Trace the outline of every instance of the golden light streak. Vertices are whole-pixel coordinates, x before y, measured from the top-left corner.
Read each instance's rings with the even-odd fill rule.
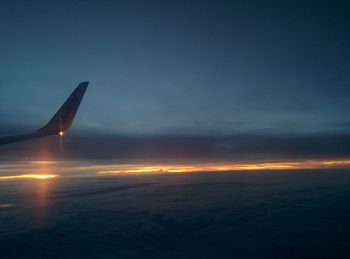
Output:
[[[57,177],[70,177],[124,174],[158,174],[175,173],[200,172],[250,171],[277,170],[328,169],[350,169],[350,159],[316,159],[312,160],[269,161],[259,161],[235,162],[229,161],[215,162],[195,161],[197,162],[186,161],[173,163],[169,162],[153,162],[145,161],[142,163],[135,162],[117,164],[119,163],[108,161],[102,162],[86,160],[71,160],[65,161],[59,160],[55,161],[49,160],[37,160],[24,162],[5,164],[0,164],[0,173],[4,176],[0,176],[0,180],[21,179],[47,179]]]
[[[57,161],[52,161],[42,160],[38,160],[36,161],[32,161],[29,163],[36,164],[40,164],[45,165],[56,164],[59,162]]]
[[[5,176],[0,176],[0,180],[4,180],[19,179],[47,179],[59,177],[59,175],[49,174],[25,174],[21,175]]]
[[[153,165],[137,164],[133,165],[129,164],[125,165],[103,165],[100,167],[97,165],[92,167],[97,170],[100,169],[97,174],[121,174],[128,173],[132,174],[153,173],[164,173],[168,172],[172,173],[191,172],[204,172],[208,171],[212,172],[235,171],[248,171],[271,170],[290,170],[313,169],[333,169],[350,168],[350,160],[308,160],[304,161],[276,162],[244,163],[211,163],[189,164],[178,165],[178,164],[171,165],[165,164]]]

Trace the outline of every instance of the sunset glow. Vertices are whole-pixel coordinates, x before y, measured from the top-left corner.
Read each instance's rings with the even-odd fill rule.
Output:
[[[174,163],[158,162],[130,163],[118,163],[114,161],[108,161],[97,163],[82,160],[74,161],[58,161],[40,160],[9,164],[4,164],[0,165],[0,172],[8,172],[9,174],[0,176],[0,180],[19,179],[46,179],[58,177],[94,176],[99,175],[132,174],[159,174],[174,173],[207,172],[243,171],[284,170],[297,170],[320,169],[345,169],[350,168],[350,159],[334,160],[326,159],[324,160],[310,160],[288,161],[267,161],[223,162],[196,162],[186,161]]]
[[[313,169],[331,169],[350,168],[350,160],[308,160],[306,161],[276,162],[245,163],[211,163],[189,164],[170,164],[149,165],[145,164],[133,165],[130,164],[126,165],[108,165],[96,166],[96,169],[102,169],[97,174],[111,174],[134,173],[162,173],[169,172],[173,173],[192,172],[202,172],[209,171],[213,172],[218,171],[247,171],[270,170],[290,170]]]
[[[60,175],[48,174],[24,174],[22,175],[4,176],[0,176],[0,180],[4,180],[19,179],[44,179],[55,178],[59,176]]]

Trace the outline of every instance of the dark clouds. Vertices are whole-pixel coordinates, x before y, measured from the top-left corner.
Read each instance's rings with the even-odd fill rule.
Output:
[[[320,158],[342,158],[350,156],[350,135],[343,133],[315,133],[311,134],[238,134],[230,136],[168,135],[141,136],[131,135],[89,135],[69,134],[64,137],[63,149],[57,136],[38,140],[2,146],[0,150],[0,154],[3,159],[12,157],[45,159],[56,158],[86,158],[127,159],[150,159],[155,161],[164,159],[187,160],[203,159],[207,161],[228,160],[266,160]]]
[[[207,173],[131,176],[115,177],[107,179],[93,178],[72,178],[42,182],[36,180],[29,182],[18,181],[10,182],[0,182],[1,202],[11,202],[13,207],[0,209],[0,253],[7,258],[218,258],[345,258],[349,256],[348,241],[350,237],[350,209],[348,205],[350,196],[349,185],[350,174],[346,171],[309,171],[305,173],[295,171],[291,173],[285,172],[215,173]]]

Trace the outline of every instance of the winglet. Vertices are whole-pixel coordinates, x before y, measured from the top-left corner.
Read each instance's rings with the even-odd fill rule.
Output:
[[[81,82],[74,91],[51,119],[46,125],[37,131],[42,132],[48,134],[54,134],[59,135],[63,132],[67,130],[70,126],[78,109],[82,99],[88,86],[89,82]]]

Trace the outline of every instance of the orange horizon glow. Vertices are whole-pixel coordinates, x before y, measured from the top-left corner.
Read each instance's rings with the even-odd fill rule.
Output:
[[[59,175],[51,174],[22,174],[24,175],[20,175],[4,176],[0,176],[0,180],[4,180],[19,179],[47,179],[59,177]]]
[[[142,163],[125,163],[118,164],[114,161],[97,163],[87,160],[66,161],[62,160],[36,160],[18,163],[0,165],[0,172],[13,173],[9,175],[0,176],[0,180],[23,179],[48,179],[57,177],[94,176],[122,174],[155,174],[205,172],[218,172],[241,171],[243,172],[269,170],[289,170],[328,169],[350,169],[350,158],[348,159],[325,159],[303,160],[277,161],[261,161],[229,162],[225,161],[219,162],[194,162],[186,161],[174,163],[168,162],[168,163],[159,161],[152,163],[149,160]]]
[[[52,164],[56,164],[60,162],[60,161],[43,160],[42,160],[34,160],[36,161],[32,161],[29,163],[35,164],[48,165]]]
[[[174,173],[197,172],[203,172],[208,171],[213,172],[236,171],[250,171],[273,170],[291,170],[314,169],[333,169],[350,168],[350,160],[307,160],[305,161],[273,162],[245,163],[213,163],[191,164],[174,164],[170,165],[164,164],[154,165],[144,164],[134,165],[130,164],[124,165],[112,165],[92,166],[101,170],[96,173],[99,174],[117,174],[130,173],[134,174],[141,173],[167,173],[165,172]]]

